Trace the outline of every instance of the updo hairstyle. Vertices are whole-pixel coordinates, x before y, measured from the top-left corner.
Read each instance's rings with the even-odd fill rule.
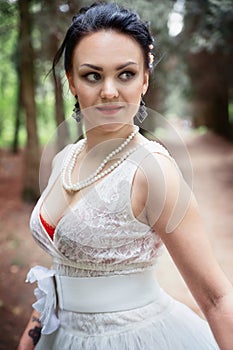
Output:
[[[103,30],[114,30],[117,32],[128,35],[133,38],[140,46],[144,55],[145,67],[152,71],[153,67],[153,59],[150,58],[154,57],[152,52],[154,39],[150,33],[149,26],[147,22],[144,23],[136,12],[124,8],[114,3],[97,2],[88,7],[83,7],[73,19],[71,24],[67,31],[66,35],[62,44],[55,56],[53,62],[53,72],[55,76],[55,67],[60,60],[64,52],[64,67],[66,72],[70,72],[72,69],[72,63],[73,53],[76,46],[84,37],[91,33],[94,33]]]

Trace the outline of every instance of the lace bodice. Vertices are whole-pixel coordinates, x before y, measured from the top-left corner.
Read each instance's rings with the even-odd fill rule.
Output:
[[[161,246],[161,241],[158,235],[151,228],[134,217],[131,206],[131,188],[134,176],[138,166],[139,151],[135,151],[130,157],[93,187],[62,217],[56,228],[53,242],[41,225],[39,214],[39,210],[45,194],[51,187],[56,177],[60,175],[62,160],[69,149],[69,145],[61,154],[57,160],[46,189],[32,212],[30,224],[33,236],[36,240],[54,259],[54,267],[59,273],[74,276],[97,276],[120,273],[126,273],[152,267],[160,254]],[[159,144],[154,142],[148,142],[147,151],[160,153],[168,155],[167,151]]]
[[[142,270],[153,269],[161,250],[161,241],[158,235],[147,225],[135,218],[131,206],[131,189],[135,173],[146,152],[136,151],[113,171],[90,188],[86,194],[71,208],[63,216],[58,223],[52,240],[41,224],[39,214],[41,205],[46,194],[52,189],[56,178],[60,176],[63,160],[71,149],[70,145],[55,157],[54,167],[47,187],[33,210],[30,223],[33,236],[36,240],[54,259],[54,269],[48,269],[38,266],[30,270],[28,276],[28,281],[32,283],[37,280],[38,287],[34,292],[38,300],[32,305],[40,314],[44,332],[36,346],[36,350],[53,349],[94,349],[104,350],[153,349],[203,349],[207,350],[219,349],[206,323],[184,305],[176,301],[169,296],[157,285],[158,289],[154,301],[144,306],[128,310],[109,312],[82,312],[70,311],[59,307],[56,314],[57,300],[63,300],[62,289],[55,288],[54,281],[54,276],[61,275],[67,280],[66,276],[85,277],[109,276],[119,274],[130,274]],[[167,151],[159,144],[152,142],[142,148],[146,148],[148,153],[161,153],[172,160]],[[87,287],[87,295],[98,302],[98,293],[92,278],[86,280],[92,282],[92,291],[96,294],[93,298]],[[73,291],[69,282],[66,291],[70,289],[69,294],[76,300],[80,294]],[[105,298],[109,290],[105,283],[103,293]],[[140,287],[141,301],[146,297]],[[119,301],[117,297],[114,303],[115,307]],[[149,289],[143,285],[145,292]],[[83,303],[82,296],[79,302]],[[118,280],[118,276],[112,276]],[[126,281],[130,280],[127,275]]]

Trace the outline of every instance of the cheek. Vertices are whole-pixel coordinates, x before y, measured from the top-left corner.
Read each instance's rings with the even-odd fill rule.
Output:
[[[142,89],[142,84],[138,83],[138,84],[131,87],[126,88],[125,91],[125,96],[127,96],[127,102],[137,104],[139,103],[141,99]]]
[[[81,108],[86,108],[91,106],[92,105],[96,104],[96,100],[98,93],[99,92],[95,89],[85,85],[86,84],[78,84],[76,87],[76,92],[78,97],[79,103]]]
[[[134,83],[126,88],[126,92],[130,97],[132,101],[132,103],[136,103],[137,104],[139,103],[141,99],[141,95],[143,94],[144,90],[145,81],[144,74],[145,73],[141,72],[137,79],[134,82]]]

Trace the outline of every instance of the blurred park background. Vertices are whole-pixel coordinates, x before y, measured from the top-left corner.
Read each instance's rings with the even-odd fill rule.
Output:
[[[88,6],[93,1],[69,0],[0,0],[0,204],[0,349],[14,349],[30,312],[30,305],[33,301],[33,287],[23,284],[28,267],[37,263],[50,265],[51,261],[34,243],[30,235],[28,224],[30,213],[40,192],[38,178],[41,154],[44,145],[48,143],[56,128],[68,118],[72,112],[74,100],[69,91],[62,66],[57,71],[57,84],[55,84],[51,72],[52,61],[72,18],[82,6]],[[149,21],[155,38],[155,52],[157,64],[151,78],[151,84],[146,99],[147,106],[164,116],[179,132],[191,158],[194,175],[193,185],[194,191],[199,201],[204,222],[218,260],[228,277],[233,283],[233,225],[232,221],[233,207],[233,10],[233,0],[125,0],[116,2],[137,10],[144,20]],[[165,263],[158,268],[158,277],[169,292],[199,311],[166,254],[162,259]],[[182,147],[163,130],[153,125],[155,135],[163,140],[174,153],[184,173],[188,166],[183,158]]]

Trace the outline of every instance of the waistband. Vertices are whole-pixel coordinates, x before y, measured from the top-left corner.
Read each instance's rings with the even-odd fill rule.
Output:
[[[32,305],[40,314],[40,318],[42,325],[42,334],[52,334],[59,326],[60,322],[56,314],[57,305],[62,310],[84,313],[99,313],[124,311],[139,308],[147,305],[160,298],[161,294],[161,290],[155,278],[154,271],[150,270],[122,275],[117,275],[98,277],[79,277],[59,276],[55,270],[50,269],[40,266],[35,266],[29,271],[26,281],[32,283],[37,282],[38,286],[34,291],[37,301]]]
[[[154,271],[146,271],[124,275],[116,275],[100,277],[92,277],[84,278],[63,276],[55,275],[57,290],[59,308],[62,310],[85,313],[92,313],[115,312],[139,308],[152,302],[159,297],[160,289],[154,275]]]

